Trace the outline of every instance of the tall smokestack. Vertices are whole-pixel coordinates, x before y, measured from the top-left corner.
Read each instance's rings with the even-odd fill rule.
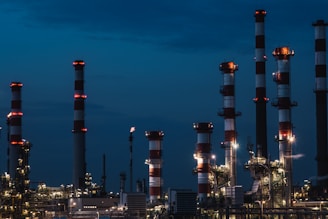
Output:
[[[9,143],[10,141],[9,150],[9,159],[8,170],[11,177],[11,178],[15,178],[17,173],[18,163],[20,148],[23,144],[24,143],[22,139],[22,115],[23,117],[22,108],[21,93],[21,89],[23,85],[21,82],[12,82],[10,85],[12,93],[11,110],[12,111],[8,114],[9,134]]]
[[[324,176],[328,176],[328,167],[327,134],[327,101],[326,70],[326,28],[327,24],[322,20],[318,20],[313,25],[315,29],[315,87],[314,91],[316,96],[316,129],[317,151],[317,157],[316,155],[317,165],[318,185],[328,185],[328,179],[324,179],[323,180]]]
[[[206,203],[207,199],[207,198],[210,194],[210,189],[209,174],[210,170],[211,148],[211,135],[213,128],[213,124],[211,123],[195,123],[194,122],[193,127],[197,132],[197,140],[196,149],[194,154],[194,158],[197,159],[197,164],[198,186],[198,198],[200,203]]]
[[[86,95],[84,93],[84,69],[85,63],[81,60],[77,60],[72,63],[75,69],[75,81],[74,104],[74,127],[72,131],[74,135],[74,139],[73,160],[74,164],[73,165],[73,185],[77,188],[84,188],[84,181],[86,172],[85,149],[86,151],[85,140],[85,135],[87,131],[84,120],[84,112]]]
[[[286,205],[291,206],[292,181],[292,141],[294,137],[292,130],[291,115],[291,107],[296,105],[296,103],[292,103],[290,99],[290,71],[290,57],[294,55],[294,51],[287,47],[282,47],[274,49],[273,54],[277,61],[278,71],[273,74],[273,78],[277,85],[277,102],[271,104],[278,108],[279,122],[279,133],[277,139],[279,146],[279,158],[284,168],[287,181],[284,194],[285,194]]]
[[[106,194],[106,177],[107,179],[106,174],[106,156],[107,155],[103,154],[103,163],[102,168],[103,172],[102,177],[102,193],[105,194]]]
[[[133,185],[132,187],[133,181],[133,153],[132,155],[133,149],[133,132],[135,131],[135,127],[131,127],[130,130],[129,140],[130,144],[129,149],[130,147],[130,164],[129,162],[130,170],[130,192],[134,191],[133,190]]]
[[[230,186],[236,186],[236,148],[237,150],[236,132],[235,128],[236,126],[235,117],[241,114],[235,112],[235,73],[238,69],[238,65],[233,62],[224,62],[220,64],[220,70],[223,74],[223,79],[224,83],[221,92],[223,96],[223,112],[220,112],[219,115],[224,117],[224,123],[225,137],[224,141],[222,145],[225,150],[225,164],[229,170],[229,176]]]
[[[263,157],[268,158],[267,145],[267,121],[266,104],[268,100],[266,96],[266,82],[265,75],[266,71],[265,64],[266,59],[265,50],[264,20],[266,14],[266,10],[256,10],[255,15],[255,47],[256,75],[256,96],[254,99],[256,106],[256,151],[257,157]]]
[[[163,182],[162,181],[162,140],[164,135],[164,131],[146,131],[145,134],[149,141],[149,159],[146,160],[146,164],[150,165],[149,166],[149,198],[151,203],[155,203],[159,201],[161,197],[162,187]]]
[[[120,175],[120,204],[123,204],[123,193],[125,192],[125,188],[126,174],[125,172],[121,172]]]

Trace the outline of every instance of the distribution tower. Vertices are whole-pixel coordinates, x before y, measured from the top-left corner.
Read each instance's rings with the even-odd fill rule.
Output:
[[[317,155],[316,157],[317,161],[317,165],[318,185],[328,185],[328,179],[323,177],[328,176],[328,166],[327,133],[327,97],[326,74],[326,29],[327,23],[324,22],[324,20],[317,20],[313,25],[315,29],[315,87],[314,91],[316,96],[316,129],[317,151]]]
[[[292,142],[294,138],[292,129],[291,114],[291,107],[296,105],[296,103],[291,101],[290,97],[291,93],[290,88],[290,57],[294,55],[294,51],[287,47],[279,47],[274,50],[272,54],[276,59],[278,68],[277,72],[273,73],[273,78],[277,85],[277,101],[272,103],[272,105],[278,108],[279,129],[279,133],[276,139],[278,141],[279,149],[279,160],[283,167],[285,172],[286,182],[284,193],[284,200],[286,200],[286,205],[289,206],[291,205],[292,184]]]
[[[194,152],[194,157],[197,161],[197,165],[198,187],[198,199],[200,203],[206,203],[207,201],[207,197],[209,197],[210,193],[210,185],[209,176],[210,170],[211,148],[211,135],[213,128],[213,124],[209,122],[203,122],[201,123],[195,123],[194,122],[193,127],[197,132],[197,140],[195,154]]]
[[[237,147],[236,134],[236,124],[235,120],[236,116],[240,115],[240,113],[236,113],[235,108],[235,73],[238,69],[238,65],[231,61],[229,62],[224,62],[220,64],[220,70],[223,74],[223,82],[224,82],[222,90],[221,88],[221,93],[223,96],[223,111],[218,114],[224,118],[224,141],[221,146],[225,148],[225,166],[227,166],[229,170],[229,178],[230,186],[236,186],[236,151]]]
[[[20,150],[20,148],[23,144],[22,133],[22,117],[23,115],[22,110],[21,91],[23,84],[20,82],[12,82],[10,85],[12,93],[11,110],[7,117],[8,121],[9,129],[9,142],[10,144],[8,150],[9,154],[8,171],[11,177],[11,178],[15,178],[16,176],[18,166],[18,162]]]
[[[75,60],[73,64],[75,71],[75,81],[74,90],[75,88],[74,97],[74,126],[72,131],[74,135],[73,161],[73,185],[77,188],[84,188],[84,182],[86,172],[85,149],[86,151],[85,136],[87,130],[85,126],[84,115],[85,102],[86,96],[84,93],[84,70],[85,62],[81,60]]]
[[[255,10],[255,51],[256,73],[256,96],[254,99],[256,106],[256,153],[257,157],[263,157],[267,158],[267,116],[266,103],[268,102],[268,98],[266,96],[266,69],[265,64],[266,60],[265,49],[264,19],[266,15],[266,10]]]
[[[149,159],[146,159],[145,163],[149,165],[149,198],[151,203],[155,203],[159,201],[161,197],[162,187],[163,182],[162,179],[162,140],[164,135],[164,131],[146,131],[145,134],[149,141]]]

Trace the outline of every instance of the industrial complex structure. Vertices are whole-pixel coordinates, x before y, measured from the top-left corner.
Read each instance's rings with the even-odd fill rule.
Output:
[[[74,61],[75,79],[74,87],[73,164],[72,184],[58,187],[49,187],[44,183],[39,183],[36,188],[31,188],[29,176],[29,154],[32,144],[22,137],[22,133],[21,82],[13,82],[9,85],[12,91],[11,112],[7,115],[8,133],[8,170],[1,175],[0,202],[0,218],[99,218],[100,216],[110,218],[265,218],[328,218],[328,147],[327,142],[326,57],[325,22],[320,20],[313,24],[315,28],[315,83],[317,131],[317,164],[318,184],[314,185],[308,180],[301,186],[294,186],[293,181],[292,145],[294,139],[291,108],[297,104],[291,100],[290,71],[290,59],[295,52],[286,46],[275,48],[272,53],[277,63],[277,70],[272,77],[277,86],[277,98],[270,103],[278,109],[279,132],[275,137],[279,152],[279,160],[269,160],[267,139],[267,118],[266,105],[269,100],[266,96],[265,42],[264,23],[266,10],[255,10],[255,79],[256,95],[254,99],[256,106],[256,148],[248,147],[249,159],[244,166],[249,172],[253,181],[250,191],[238,185],[236,164],[237,160],[236,148],[238,147],[236,118],[240,113],[235,111],[235,84],[238,65],[232,61],[223,62],[218,66],[223,75],[223,85],[220,90],[223,97],[223,111],[218,113],[224,120],[224,138],[221,145],[225,155],[224,164],[219,165],[212,161],[212,150],[211,135],[215,129],[211,121],[193,123],[193,128],[196,132],[196,146],[193,156],[196,161],[196,166],[193,170],[198,191],[187,189],[164,189],[162,172],[163,164],[162,142],[165,132],[157,130],[146,131],[145,135],[149,142],[149,155],[145,162],[148,166],[148,190],[145,181],[137,181],[137,190],[133,191],[133,175],[132,148],[134,127],[131,127],[129,139],[130,147],[130,192],[125,189],[126,175],[123,171],[120,175],[120,191],[116,194],[106,192],[105,155],[103,159],[103,173],[101,186],[96,184],[88,171],[85,159],[86,153],[86,131],[84,112],[86,96],[84,90],[84,69],[85,63],[82,59]]]

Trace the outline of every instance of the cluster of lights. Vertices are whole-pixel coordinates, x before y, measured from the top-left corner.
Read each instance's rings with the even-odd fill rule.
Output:
[[[79,98],[86,99],[87,97],[87,95],[83,94],[74,94],[74,98],[77,99],[81,99]]]
[[[268,97],[264,97],[262,98],[264,102],[268,102],[269,100],[269,98]],[[254,102],[258,102],[260,98],[256,97],[254,98],[253,99]]]
[[[227,62],[220,64],[220,71],[222,71],[229,70],[234,71],[238,70],[238,65],[234,64],[234,62],[230,61],[232,62]]]
[[[148,137],[155,137],[155,136],[160,138],[164,136],[164,132],[162,131],[145,131],[145,136]]]
[[[222,142],[220,143],[222,148],[225,148],[230,146],[235,149],[238,149],[239,147],[239,143],[235,142]]]
[[[193,128],[196,129],[201,128],[199,127],[205,125],[202,123],[203,124],[197,123],[193,123]],[[211,123],[207,123],[207,127],[205,128],[212,129],[213,128],[213,124],[210,122]],[[204,128],[203,126],[202,128]]]
[[[281,80],[281,76],[280,72],[274,72],[273,74],[272,72],[273,81],[278,82]]]
[[[22,141],[11,141],[10,143],[13,145],[22,145],[25,143]]]
[[[73,62],[73,66],[81,65],[84,66],[85,64],[85,62],[83,61],[78,60]]]
[[[16,82],[12,82],[10,85],[10,87],[21,87],[24,85],[22,83]]]
[[[281,48],[276,48],[272,53],[273,56],[277,56],[286,58],[288,56],[293,56],[294,54],[294,50],[292,50],[288,47],[279,47]]]
[[[279,134],[279,140],[277,135],[276,137],[275,135],[275,137],[277,141],[283,141],[285,140],[290,143],[294,143],[296,139],[295,135],[290,134],[286,133],[282,133],[284,134]]]
[[[87,128],[83,127],[85,128],[81,128],[80,131],[83,132],[87,132]],[[72,131],[73,133],[78,131],[74,129]]]
[[[23,116],[23,113],[21,112],[10,112],[7,116],[7,118],[9,118],[13,116]]]
[[[266,15],[266,11],[264,10],[256,10],[255,15]]]
[[[263,59],[267,60],[267,56],[265,55],[263,55]],[[257,60],[257,58],[255,57],[252,59]]]

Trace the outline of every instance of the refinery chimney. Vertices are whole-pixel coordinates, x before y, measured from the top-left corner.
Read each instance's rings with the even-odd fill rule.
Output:
[[[315,87],[314,91],[316,96],[316,130],[317,150],[317,154],[316,158],[317,162],[317,167],[318,185],[328,185],[328,179],[324,176],[328,176],[328,167],[327,134],[327,97],[326,74],[326,28],[327,24],[322,20],[318,20],[313,25],[315,29]]]
[[[231,187],[236,186],[236,149],[237,149],[235,117],[241,114],[235,112],[235,73],[238,69],[238,65],[233,62],[224,62],[220,64],[220,70],[223,74],[223,83],[224,81],[223,87],[220,91],[223,96],[223,112],[221,112],[217,115],[224,117],[224,142],[222,142],[222,146],[225,150],[225,165],[229,170],[229,182]]]
[[[11,110],[7,117],[8,121],[9,129],[9,144],[10,144],[8,149],[9,157],[8,167],[8,171],[12,179],[16,178],[20,148],[23,144],[22,133],[22,118],[23,114],[22,112],[21,89],[23,85],[21,82],[12,82],[10,85],[12,93]]]
[[[276,73],[273,73],[273,79],[277,84],[277,95],[278,93],[277,101],[273,102],[272,105],[278,107],[279,131],[278,135],[275,139],[278,141],[279,149],[279,161],[283,166],[285,173],[286,180],[285,191],[283,192],[287,207],[291,206],[292,182],[292,144],[294,137],[292,129],[291,114],[291,107],[296,106],[296,102],[291,102],[290,97],[291,92],[290,89],[290,61],[289,63],[290,57],[294,55],[294,51],[287,47],[281,47],[275,49],[272,54],[276,58],[277,62],[278,69]]]
[[[254,99],[256,106],[256,157],[263,157],[268,158],[267,139],[267,119],[266,104],[268,100],[266,96],[266,82],[265,75],[266,71],[265,64],[266,59],[265,50],[264,20],[266,14],[266,10],[256,10],[255,15],[255,51],[256,73],[256,96]]]
[[[125,193],[125,188],[126,174],[125,172],[121,172],[120,175],[120,203],[122,206],[123,202],[123,193]]]
[[[85,184],[84,182],[86,172],[85,149],[86,151],[85,140],[85,135],[87,130],[85,126],[84,117],[84,112],[86,95],[84,93],[84,69],[85,63],[81,60],[75,60],[73,64],[75,71],[75,83],[74,90],[75,88],[74,97],[74,126],[72,131],[74,135],[73,161],[73,185],[77,188],[84,188]]]
[[[149,141],[149,159],[146,159],[145,163],[149,165],[149,195],[150,203],[155,203],[159,201],[161,197],[162,188],[163,184],[162,177],[162,140],[164,135],[164,131],[146,131],[145,134]]]
[[[198,201],[205,204],[207,201],[207,197],[211,196],[210,195],[210,185],[209,176],[210,170],[211,148],[211,135],[213,128],[213,124],[211,123],[207,123],[203,122],[201,123],[195,123],[194,122],[193,127],[197,132],[197,140],[196,149],[194,155],[194,159],[198,160],[197,161],[197,166],[196,171],[198,178]]]

